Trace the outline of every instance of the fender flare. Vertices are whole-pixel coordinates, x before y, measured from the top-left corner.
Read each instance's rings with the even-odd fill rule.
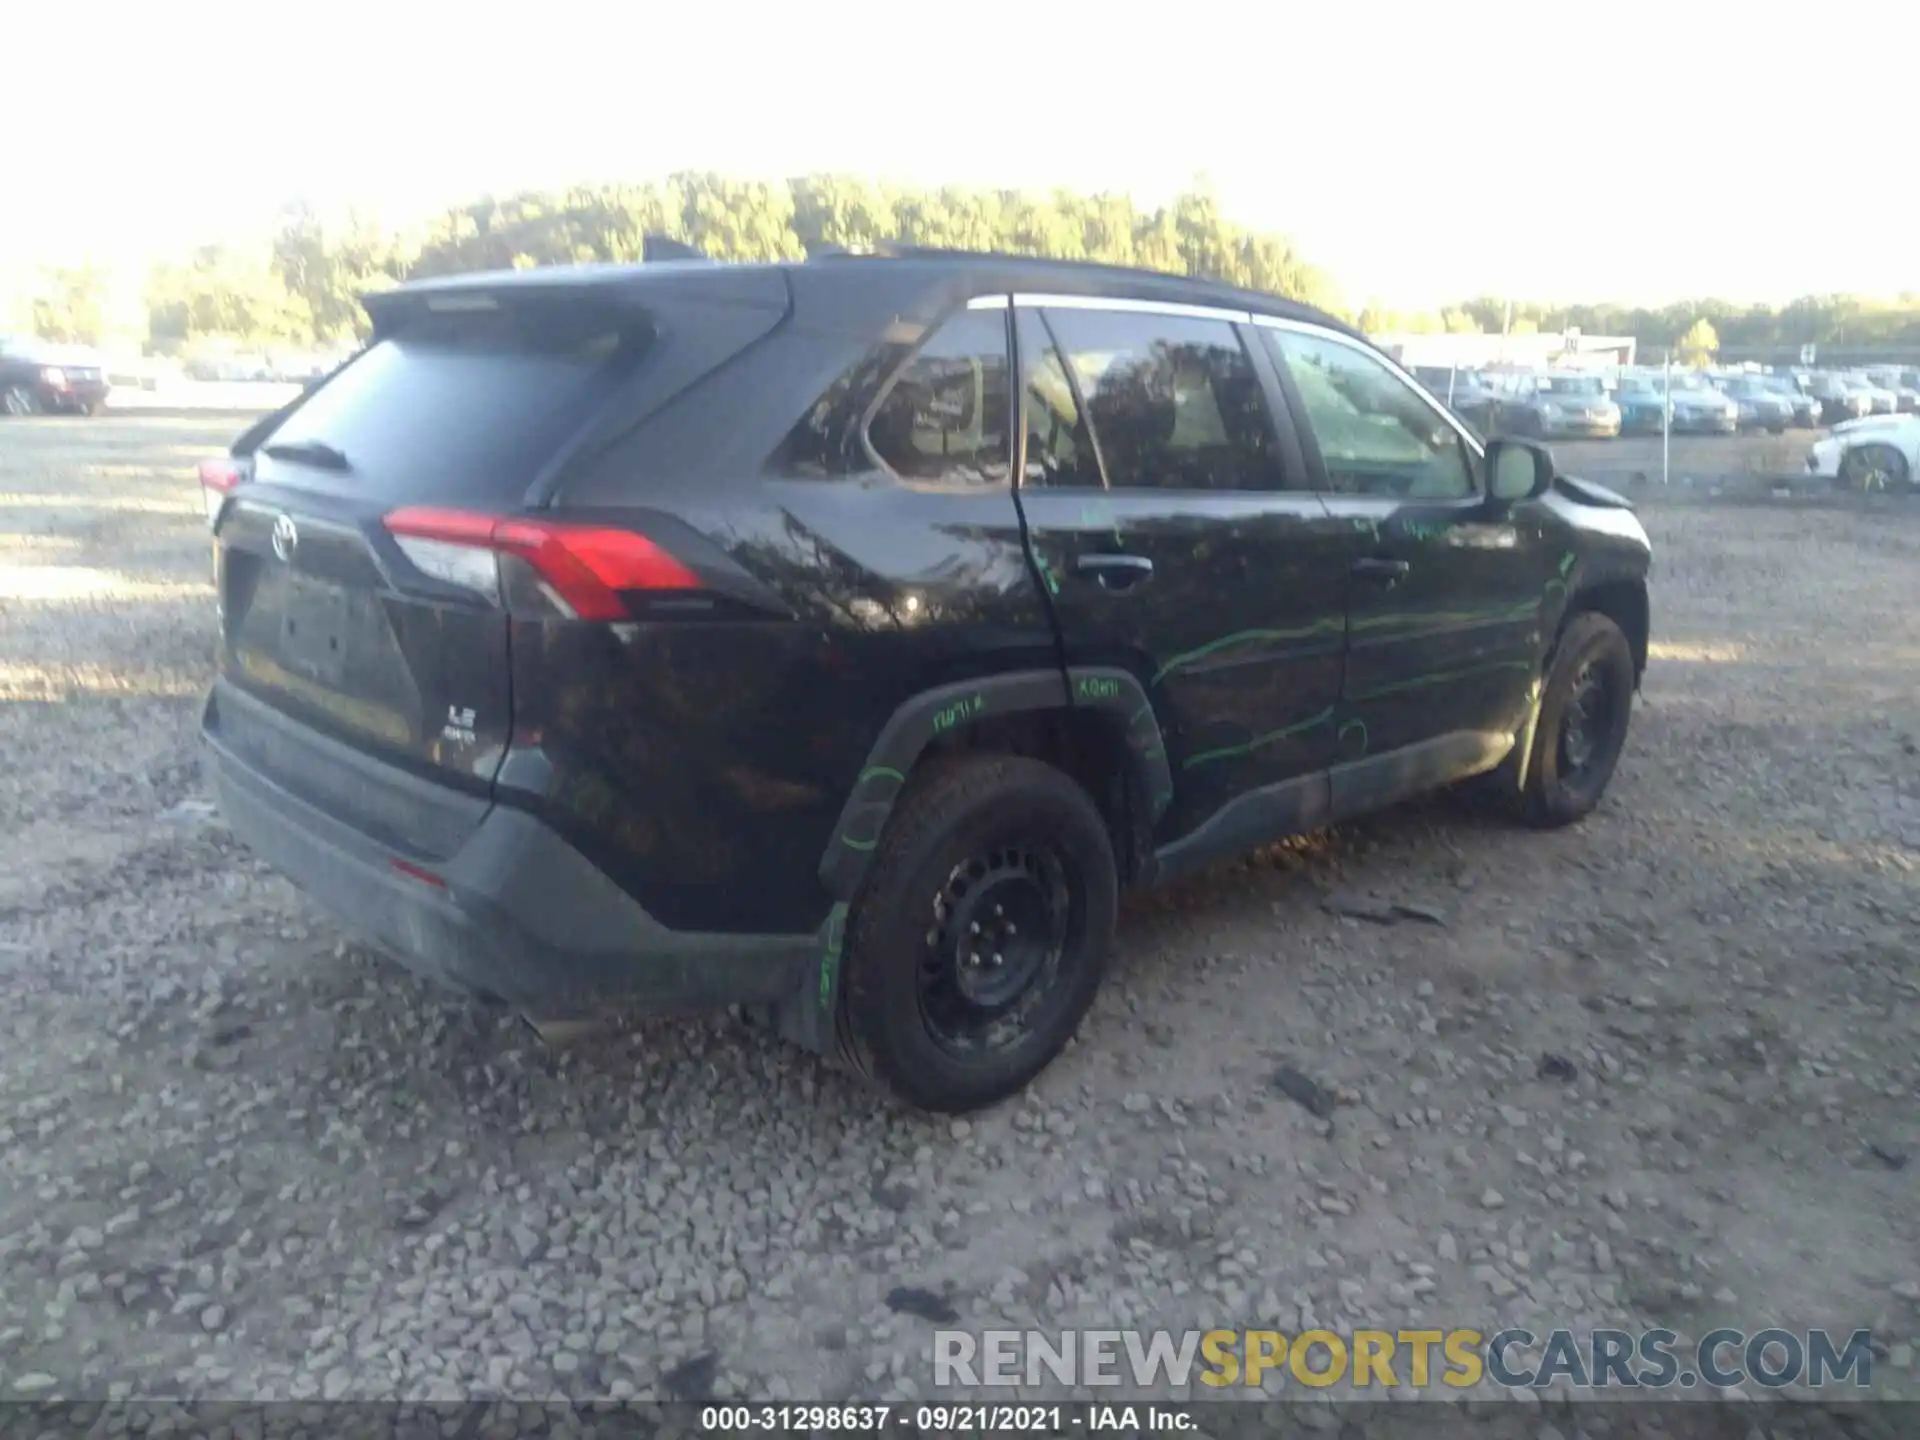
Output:
[[[850,903],[870,865],[882,833],[914,767],[926,749],[937,740],[995,716],[1051,710],[1091,709],[1110,713],[1117,722],[1139,790],[1155,823],[1172,799],[1172,777],[1158,720],[1143,686],[1131,672],[1113,667],[1072,667],[1066,670],[1020,671],[945,685],[916,695],[895,710],[870,751],[836,823],[817,872],[835,902]]]

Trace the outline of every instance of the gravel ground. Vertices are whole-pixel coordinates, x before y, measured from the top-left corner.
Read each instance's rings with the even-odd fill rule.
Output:
[[[1920,1325],[1920,899],[1919,508],[1652,503],[1657,649],[1628,753],[1606,805],[1579,830],[1537,837],[1433,803],[1314,838],[1126,906],[1114,975],[1078,1041],[1024,1098],[969,1122],[939,1123],[885,1109],[832,1070],[729,1019],[640,1023],[551,1050],[502,1013],[423,986],[358,947],[235,844],[210,812],[192,739],[214,625],[193,465],[235,422],[132,420],[0,426],[0,1154],[0,1394],[92,1397],[927,1396],[931,1323],[887,1304],[897,1286],[945,1298],[969,1326],[1466,1325],[1873,1326],[1878,1394],[1920,1397],[1912,1345]],[[1374,895],[1438,913],[1387,925],[1336,914],[1336,896]],[[1324,1120],[1274,1088],[1280,1066],[1308,1074],[1340,1101]]]

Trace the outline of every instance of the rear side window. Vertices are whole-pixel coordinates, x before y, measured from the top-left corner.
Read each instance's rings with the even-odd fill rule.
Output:
[[[1038,313],[1028,308],[1015,312],[1019,345],[1026,371],[1023,414],[1026,433],[1023,484],[1056,488],[1103,488],[1105,483],[1066,368]]]
[[[1045,314],[1083,401],[1109,486],[1115,489],[1274,490],[1283,486],[1271,422],[1256,373],[1234,327],[1226,321],[1125,311],[1058,309]]]
[[[965,311],[948,320],[910,360],[886,391],[867,423],[867,441],[877,458],[903,480],[960,485],[1006,485],[1011,453],[1009,368],[1005,313],[1001,311]]]
[[[271,446],[325,443],[348,456],[354,488],[405,500],[518,500],[542,469],[630,371],[648,343],[645,327],[619,324],[584,307],[552,305],[422,317],[371,346],[303,404],[265,440]]]

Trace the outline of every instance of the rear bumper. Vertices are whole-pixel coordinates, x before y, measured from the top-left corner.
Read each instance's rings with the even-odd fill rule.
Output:
[[[221,711],[243,713],[246,724],[281,726],[298,735],[292,743],[325,746],[329,765],[351,764],[360,784],[389,787],[392,795],[418,795],[423,782],[384,763],[327,742],[220,683],[210,696],[203,728],[223,817],[239,839],[352,930],[419,974],[483,992],[547,1017],[618,999],[675,1012],[737,1004],[773,1004],[790,998],[821,957],[818,935],[774,936],[689,933],[665,928],[550,827],[525,812],[495,804],[451,853],[440,858],[411,854],[344,821],[270,776],[222,735]]]

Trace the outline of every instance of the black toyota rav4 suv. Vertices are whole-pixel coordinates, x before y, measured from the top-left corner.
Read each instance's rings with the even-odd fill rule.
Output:
[[[395,957],[546,1018],[618,996],[670,1010],[738,1002],[918,1107],[965,1111],[1016,1091],[1062,1049],[1100,984],[1119,893],[1472,776],[1533,824],[1569,823],[1596,805],[1618,758],[1648,649],[1647,535],[1618,495],[1555,474],[1544,449],[1476,438],[1363,338],[1330,317],[1274,297],[1156,274],[1017,258],[911,251],[757,267],[691,262],[485,274],[413,284],[367,297],[373,338],[360,355],[202,469],[219,573],[220,668],[203,716],[225,817],[256,851]]]

